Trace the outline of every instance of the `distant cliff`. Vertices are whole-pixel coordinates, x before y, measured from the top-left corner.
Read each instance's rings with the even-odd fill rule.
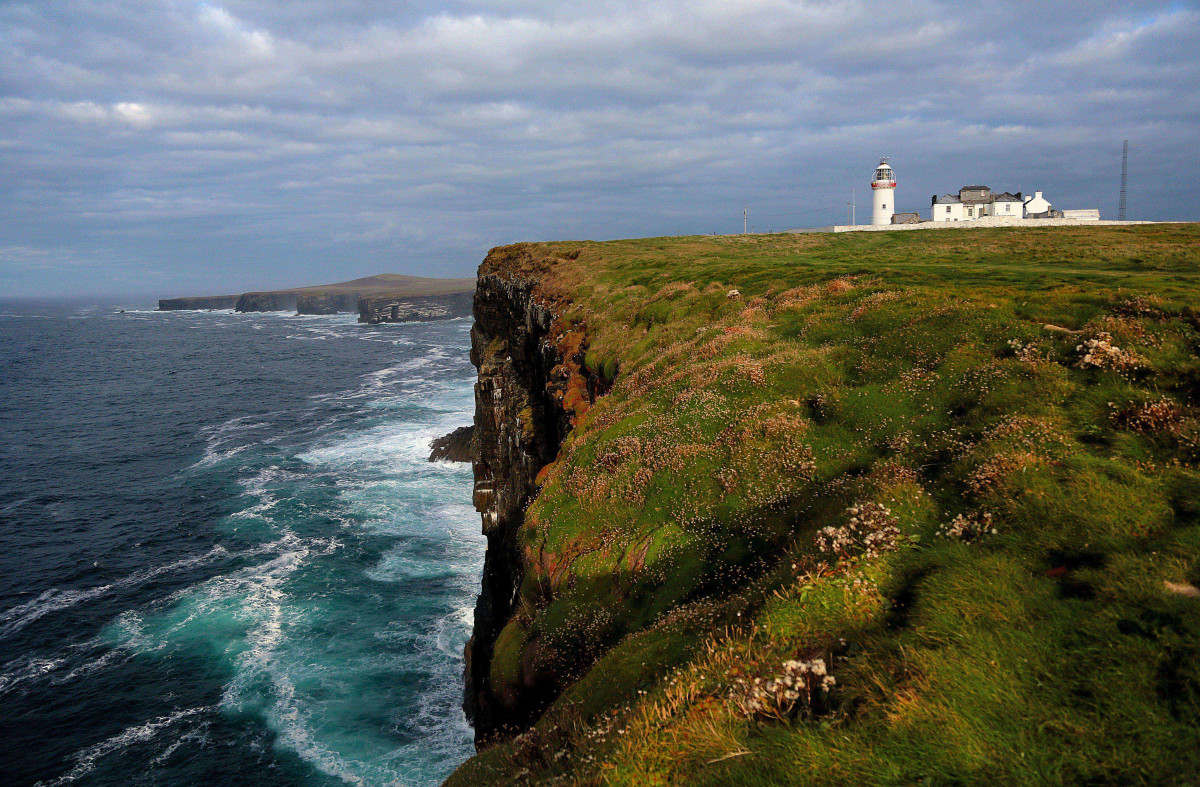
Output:
[[[237,311],[244,312],[297,311],[298,295],[293,292],[281,292],[256,292],[246,293],[240,296],[235,307]]]
[[[229,295],[227,296],[208,296],[160,299],[158,303],[158,310],[162,311],[183,310],[203,310],[234,309],[239,301],[239,295]]]
[[[339,283],[272,291],[257,291],[228,296],[208,296],[161,299],[158,307],[160,311],[195,309],[235,309],[240,312],[294,311],[299,314],[315,315],[360,312],[362,322],[398,322],[466,316],[470,310],[471,295],[475,283],[473,279],[439,279],[393,274],[382,274]]]
[[[473,290],[448,294],[414,297],[395,294],[361,297],[357,302],[357,309],[359,313],[359,322],[371,324],[446,319],[470,316],[472,307]]]

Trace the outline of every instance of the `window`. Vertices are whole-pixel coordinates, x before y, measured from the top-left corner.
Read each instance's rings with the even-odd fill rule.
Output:
[[[887,205],[886,203],[882,203],[881,206],[882,209],[887,209]]]
[[[945,210],[946,213],[950,213],[951,211],[951,207],[950,205],[946,205]]]

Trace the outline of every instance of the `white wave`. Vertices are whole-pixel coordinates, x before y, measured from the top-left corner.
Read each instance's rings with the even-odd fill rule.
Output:
[[[434,562],[427,558],[417,557],[394,551],[386,554],[375,567],[367,570],[365,574],[368,578],[381,582],[395,582],[403,580],[417,580],[450,579],[457,573],[454,566]]]
[[[230,554],[222,545],[216,545],[206,553],[194,556],[148,570],[138,572],[109,584],[82,590],[61,590],[54,588],[44,591],[32,600],[0,612],[0,638],[8,636],[22,629],[44,616],[53,612],[64,610],[111,593],[140,585],[166,573],[171,573],[226,557]]]
[[[51,678],[51,684],[56,685],[62,685],[106,668],[112,663],[119,660],[127,660],[129,656],[129,650],[122,648],[115,648],[108,651],[98,658],[90,660],[60,676],[56,675]]]
[[[158,717],[140,725],[128,727],[120,733],[72,755],[75,765],[68,773],[49,782],[38,782],[49,787],[74,782],[94,769],[98,760],[130,746],[148,742],[156,737],[162,731],[182,721],[214,710],[211,706],[202,706],[179,711],[170,715]]]
[[[13,660],[0,667],[0,695],[4,694],[27,682],[36,680],[45,675],[64,666],[68,661],[63,658],[41,658],[25,656]]]
[[[250,447],[278,442],[282,436],[270,432],[280,412],[273,411],[268,413],[236,417],[217,425],[202,427],[199,431],[206,441],[204,456],[189,469],[211,467],[235,456]]]
[[[23,497],[0,509],[0,513],[7,513],[27,503],[35,501],[35,497]]]
[[[210,725],[207,720],[202,720],[195,729],[187,731],[179,736],[164,750],[153,758],[152,764],[158,766],[163,765],[179,747],[187,743],[197,743],[202,745],[208,741],[208,729]]]

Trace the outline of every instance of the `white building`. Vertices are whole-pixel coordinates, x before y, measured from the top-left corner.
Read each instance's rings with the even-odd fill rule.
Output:
[[[1026,198],[1024,204],[1024,214],[1026,218],[1045,217],[1052,217],[1053,209],[1051,203],[1045,200],[1041,191],[1035,191],[1034,195]]]
[[[965,186],[956,194],[934,195],[931,208],[931,218],[933,222],[968,221],[989,216],[997,216],[1015,218],[1022,218],[1026,217],[1025,208],[1028,202],[1020,193],[1012,194],[1007,192],[995,193],[985,186]],[[1037,198],[1041,200],[1041,192],[1037,192]],[[1043,210],[1050,210],[1048,202]]]
[[[871,185],[873,196],[872,225],[887,225],[892,223],[892,218],[895,211],[895,204],[894,199],[896,184],[895,174],[888,162],[887,158],[881,158]]]

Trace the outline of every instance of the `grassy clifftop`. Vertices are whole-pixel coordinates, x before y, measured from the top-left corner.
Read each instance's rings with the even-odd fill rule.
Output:
[[[479,754],[450,780],[463,785],[502,781],[641,784],[1168,782],[1200,771],[1200,316],[1200,232],[1194,224],[1126,228],[1014,229],[848,235],[751,236],[523,245],[494,250],[483,271],[538,280],[537,297],[556,306],[558,345],[613,385],[591,405],[585,392],[567,385],[563,401],[575,422],[556,462],[546,468],[520,534],[525,573],[520,606],[497,640],[490,678],[498,693],[551,684],[562,692],[531,732]]]

